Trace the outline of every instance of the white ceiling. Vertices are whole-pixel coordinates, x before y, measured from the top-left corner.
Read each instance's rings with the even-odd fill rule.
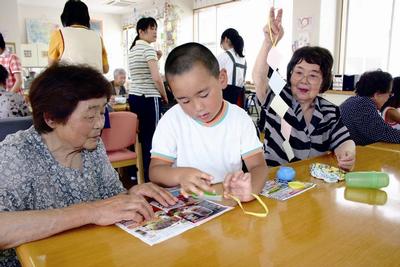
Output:
[[[119,0],[125,2],[123,1],[133,2],[133,4],[127,7],[123,7],[110,5],[105,5],[112,0],[84,0],[89,9],[89,12],[97,12],[104,13],[121,14],[128,13],[135,8],[142,8],[146,6],[150,6],[154,4],[155,0]],[[28,6],[47,7],[51,7],[62,8],[67,0],[18,0],[18,3],[24,5]]]

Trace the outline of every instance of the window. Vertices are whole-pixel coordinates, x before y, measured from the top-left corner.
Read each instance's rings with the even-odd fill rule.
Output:
[[[379,68],[390,73],[394,76],[400,75],[400,53],[398,47],[400,47],[400,37],[398,33],[400,32],[400,0],[386,0],[382,1],[370,0],[349,0],[343,1],[345,6],[347,3],[347,26],[345,42],[344,74],[360,74],[366,71]]]
[[[216,56],[224,51],[220,48],[220,37],[223,31],[228,28],[235,28],[244,39],[244,54],[246,58],[248,68],[246,76],[247,81],[251,80],[252,69],[259,50],[264,37],[262,30],[269,15],[270,4],[266,1],[258,0],[248,0],[244,1],[237,1],[202,9],[199,9],[194,12],[194,41],[201,43],[210,49]],[[275,7],[284,9],[283,26],[285,30],[285,34],[279,45],[279,49],[284,57],[281,65],[280,72],[283,77],[286,77],[286,65],[289,61],[292,54],[292,46],[291,42],[292,36],[292,1],[278,0],[275,3]]]

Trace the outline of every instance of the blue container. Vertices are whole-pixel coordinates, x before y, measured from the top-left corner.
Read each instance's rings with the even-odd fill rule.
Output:
[[[288,182],[293,181],[295,177],[296,173],[294,169],[290,167],[282,166],[278,169],[277,176],[278,181],[287,183]]]

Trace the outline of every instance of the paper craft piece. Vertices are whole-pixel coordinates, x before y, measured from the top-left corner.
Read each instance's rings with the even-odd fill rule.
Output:
[[[274,70],[276,70],[279,68],[279,64],[281,63],[283,57],[279,50],[275,47],[272,47],[269,52],[267,58],[267,62],[270,67]]]
[[[271,78],[269,80],[269,85],[272,90],[275,94],[277,96],[279,96],[280,93],[286,84],[286,81],[281,77],[279,73],[275,70],[272,74]]]
[[[315,187],[316,184],[311,182],[303,182],[304,186],[303,188],[296,189],[292,188],[286,183],[282,183],[278,182],[275,180],[268,180],[265,185],[261,193],[261,194],[269,198],[275,199],[276,200],[283,201],[305,192],[306,191],[314,187]]]
[[[215,203],[207,200],[194,198],[193,197],[185,198],[179,193],[180,189],[172,189],[171,193],[178,198],[178,202],[173,206],[166,208],[156,201],[151,201],[150,203],[153,207],[155,214],[155,219],[143,223],[139,225],[131,221],[125,221],[115,224],[119,227],[134,236],[138,238],[149,245],[153,245],[161,242],[178,235],[188,230],[206,222],[234,208]]]
[[[301,189],[305,188],[305,184],[303,182],[295,181],[291,181],[293,182],[288,182],[288,186],[293,189]]]
[[[219,195],[215,193],[211,192],[203,192],[205,193],[201,196],[199,196],[195,194],[192,195],[194,198],[205,199],[213,201],[222,201],[223,198],[222,195]]]
[[[331,166],[326,164],[318,163],[314,163],[310,165],[310,172],[312,176],[318,179],[321,179],[328,183],[336,183],[336,182],[344,180],[344,178],[345,172],[336,167]]]
[[[282,134],[285,140],[282,144],[282,146],[284,149],[289,160],[289,161],[293,159],[294,157],[294,153],[289,141],[290,136],[292,127],[283,119],[285,114],[289,108],[289,107],[283,99],[278,95],[276,95],[273,99],[271,104],[271,108],[280,116],[281,120],[281,124]]]

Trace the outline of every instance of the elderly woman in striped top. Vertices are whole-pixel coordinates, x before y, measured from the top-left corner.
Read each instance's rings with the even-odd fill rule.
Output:
[[[276,16],[273,7],[270,11],[270,24],[264,27],[264,40],[253,70],[253,79],[255,84],[257,96],[267,115],[265,119],[265,158],[269,166],[275,166],[320,155],[333,150],[337,158],[339,167],[346,170],[351,170],[355,162],[355,145],[341,119],[338,107],[318,95],[328,89],[332,80],[332,72],[333,58],[328,50],[320,47],[304,47],[295,51],[287,67],[287,83],[277,96],[269,86],[268,80],[273,72],[267,62],[268,55],[274,43],[278,42],[283,37],[283,29],[281,24],[282,10],[279,10]]]

